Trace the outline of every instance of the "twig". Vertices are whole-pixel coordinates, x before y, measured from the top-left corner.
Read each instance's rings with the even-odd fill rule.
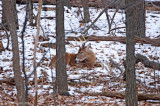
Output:
[[[104,9],[97,17],[91,24],[84,32],[81,33],[84,34],[92,27],[92,26],[100,17],[108,8],[110,6],[117,1],[119,0],[113,0],[110,4],[106,5],[106,7]]]
[[[43,36],[45,36],[45,33],[43,28],[41,24],[40,23],[41,30],[42,28]]]
[[[117,12],[118,12],[118,8],[116,8],[116,12],[115,10],[113,17],[111,19],[110,25],[110,29],[111,29],[112,24]],[[109,31],[110,33],[111,31],[109,29]]]
[[[34,50],[34,61],[33,59],[34,63],[34,76],[35,80],[34,78],[35,82],[35,97],[34,106],[37,106],[37,101],[38,95],[37,97],[38,93],[38,86],[37,77],[36,64],[37,66],[36,59],[36,52],[38,44],[39,35],[40,25],[40,17],[42,5],[42,0],[40,0],[39,3],[39,8],[37,18],[37,33],[35,41]]]
[[[111,31],[119,29],[125,28],[127,27],[117,27],[109,30]]]

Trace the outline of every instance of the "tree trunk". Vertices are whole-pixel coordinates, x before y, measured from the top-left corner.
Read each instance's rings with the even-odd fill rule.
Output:
[[[6,0],[2,0],[2,23],[7,30],[8,28],[8,26],[6,20],[6,15],[8,15],[8,13],[6,11],[8,7],[6,5]],[[10,4],[11,2],[10,6],[12,7],[13,11],[13,13],[12,13],[14,16],[15,17],[14,20],[16,23],[16,28],[19,29],[18,20],[17,12],[16,7],[16,0],[10,0]],[[2,26],[1,27],[2,29]]]
[[[5,3],[6,0],[2,0],[2,23],[5,28],[8,29],[7,23],[6,20],[6,11],[5,13],[7,6],[6,5],[6,1]],[[2,25],[1,24],[1,29],[3,29]]]
[[[56,87],[58,91],[58,93],[64,95],[68,95],[68,84],[67,80],[66,65],[66,61],[65,57],[66,59],[65,50],[65,40],[64,25],[64,1],[62,0],[56,0]]]
[[[29,18],[29,22],[32,27],[33,23],[33,1],[31,0],[27,0],[28,6],[27,10],[28,8]]]
[[[136,9],[137,13],[136,11],[136,16],[137,22],[136,20],[137,24],[137,32],[136,36],[143,38],[145,38],[145,4],[144,0],[138,0],[137,2],[138,6],[137,4]]]
[[[70,9],[71,9],[71,5],[70,0],[64,0],[64,5],[66,6]]]
[[[24,106],[25,104],[25,97],[24,84],[23,79],[21,75],[20,68],[20,61],[19,54],[18,41],[16,27],[17,26],[16,19],[17,19],[15,13],[16,13],[14,7],[13,8],[14,2],[11,0],[4,0],[3,3],[4,1],[7,7],[5,11],[7,13],[6,16],[7,25],[8,25],[11,35],[12,46],[13,56],[13,65],[14,75],[14,79],[16,84],[17,94],[19,105],[20,106]]]
[[[137,3],[136,1],[138,0],[126,0],[126,38],[127,36],[126,41],[126,99],[125,97],[126,102],[126,106],[138,106],[137,99],[136,83],[135,66],[135,49],[134,44],[135,46],[134,37],[137,30],[136,29],[136,6],[133,5]]]
[[[82,0],[82,4],[84,12],[84,18],[83,22],[86,23],[88,23],[90,20],[89,9],[88,4],[88,0]]]

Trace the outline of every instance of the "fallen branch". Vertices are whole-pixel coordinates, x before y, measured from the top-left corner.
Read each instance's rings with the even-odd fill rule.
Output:
[[[113,98],[114,97],[122,99],[126,98],[125,97],[125,93],[123,92],[118,92],[106,91],[108,92],[94,93],[88,93],[88,92],[84,94],[86,94],[92,96],[103,96],[112,97]],[[139,101],[144,100],[160,100],[160,94],[146,94],[138,93],[138,99]]]
[[[115,41],[123,43],[126,43],[126,37],[122,37],[108,36],[97,36],[91,35],[93,36],[89,36],[87,40],[90,41]],[[151,44],[153,46],[160,46],[160,39],[156,39],[144,38],[135,37],[135,41],[136,43]],[[73,41],[75,40],[79,41],[78,37],[69,37],[65,40],[69,41]],[[79,38],[81,38],[80,36]]]
[[[143,63],[145,67],[151,68],[156,70],[160,70],[160,63],[152,61],[150,61],[147,57],[140,54],[136,54],[135,59],[135,63],[142,62]],[[126,82],[126,70],[123,75],[123,78]],[[126,61],[123,62],[124,67],[126,67]]]
[[[141,62],[143,63],[145,67],[152,68],[156,70],[160,70],[160,64],[158,62],[150,61],[147,57],[140,54],[136,54],[136,63]]]

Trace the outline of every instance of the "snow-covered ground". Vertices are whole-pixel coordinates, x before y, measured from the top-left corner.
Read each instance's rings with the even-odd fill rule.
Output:
[[[84,69],[68,69],[67,72],[69,84],[69,93],[72,95],[69,97],[64,97],[60,96],[56,97],[58,104],[65,105],[65,104],[72,105],[111,105],[124,106],[124,100],[122,99],[111,98],[102,96],[91,96],[82,94],[81,92],[91,92],[114,91],[120,91],[125,92],[125,81],[123,81],[120,71],[114,67],[111,67],[111,70],[107,70],[102,67],[96,67],[90,70]],[[41,63],[41,65],[37,68],[39,85],[38,94],[39,94],[38,103],[44,105],[46,104],[49,105],[53,104],[52,92],[51,79],[51,69],[49,65],[52,56],[56,54],[55,49],[46,47],[39,46],[43,43],[55,43],[55,18],[52,19],[41,19],[41,27],[40,35],[43,35],[43,31],[45,32],[45,36],[49,37],[51,39],[48,41],[39,42],[37,53],[37,61],[38,63],[46,52],[45,59]],[[99,63],[99,62],[103,63],[106,68],[110,63],[109,59],[111,58],[118,63],[118,64],[124,71],[123,61],[126,55],[125,48],[126,50],[126,45],[118,42],[106,41],[101,41],[97,42],[93,41],[91,42],[87,42],[92,44],[92,48],[97,58],[96,62]],[[150,88],[145,88],[138,83],[138,92],[147,93],[160,93],[160,78],[160,71],[144,67],[143,63],[138,63],[136,66],[136,74],[138,79],[145,85]],[[78,8],[74,7],[70,10],[65,7],[65,30],[66,38],[69,36],[79,36],[91,23],[83,24],[79,22],[82,18],[81,15],[78,15]],[[34,40],[37,31],[36,28],[28,25],[26,29],[25,36],[25,56],[26,60],[25,62],[27,74],[28,76],[33,70],[33,58]],[[160,39],[160,12],[150,11],[146,11],[146,36],[150,38],[155,38]],[[94,35],[99,36],[125,36],[125,29],[119,29],[114,33],[108,34],[108,27],[105,13],[98,20],[95,24],[96,29],[91,28],[88,32],[88,36]],[[12,62],[11,42],[8,50],[4,50],[0,56],[0,66],[3,70],[0,75],[0,79],[8,78],[13,77]],[[147,57],[151,60],[160,63],[160,47],[152,46],[148,44],[141,44],[137,43],[135,46],[135,52],[143,55]],[[16,102],[16,96],[15,87],[4,84],[0,85],[0,101],[4,102],[8,101],[9,104]],[[22,56],[21,52],[22,50],[21,31],[22,31],[25,14],[25,5],[17,5],[19,22],[20,26],[18,32],[21,63],[22,63]],[[125,15],[123,10],[119,10],[116,15],[114,21],[112,28],[119,27],[124,27]],[[30,78],[29,89],[30,98],[29,101],[32,104],[34,100],[34,87],[32,82],[33,76]],[[103,9],[97,9],[92,7],[89,11],[90,11],[91,20],[93,21],[99,14]],[[55,11],[42,11],[41,17],[55,17]],[[66,51],[70,53],[77,53],[78,48],[74,47],[71,45],[66,45]],[[142,101],[138,104],[143,106],[144,104],[151,105],[157,105],[146,101]],[[113,8],[108,10],[110,16],[112,17],[115,11]],[[34,4],[34,13],[37,14],[38,10],[38,4]],[[4,36],[3,41],[4,46],[6,48],[7,40]],[[46,5],[42,7],[50,7],[55,8],[55,6],[50,5]],[[55,80],[55,69],[53,69],[53,75]],[[5,32],[1,31],[1,35],[5,35]],[[76,42],[70,41],[74,45],[76,45]],[[155,84],[151,84],[156,81],[158,82]],[[82,44],[79,41],[78,44]]]

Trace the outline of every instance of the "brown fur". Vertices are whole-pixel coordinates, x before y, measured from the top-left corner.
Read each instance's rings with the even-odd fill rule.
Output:
[[[95,65],[96,57],[94,53],[91,49],[88,49],[92,46],[89,44],[86,46],[83,45],[82,48],[81,47],[77,55],[76,60],[79,61],[82,66],[82,67],[86,67],[91,68]]]
[[[76,61],[75,61],[77,54],[66,53],[66,65],[70,65],[71,67],[76,66]],[[50,62],[50,66],[51,66],[53,67],[51,68],[56,67],[56,57],[55,55],[52,59],[51,64]]]
[[[83,45],[82,48],[81,46],[77,54],[66,53],[66,65],[70,65],[72,67],[81,68],[86,67],[91,68],[95,65],[96,57],[93,51],[89,49],[90,45],[88,46]],[[51,64],[50,62],[50,66],[51,66],[53,67],[51,68],[56,67],[56,57],[55,55],[52,59]],[[78,59],[78,63],[77,61]]]

